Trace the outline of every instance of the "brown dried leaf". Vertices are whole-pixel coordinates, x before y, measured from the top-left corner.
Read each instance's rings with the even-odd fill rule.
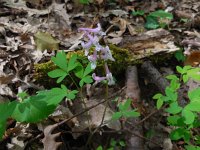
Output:
[[[45,128],[44,131],[44,137],[42,141],[44,146],[44,150],[56,150],[60,147],[58,146],[61,146],[62,142],[58,142],[54,141],[57,140],[55,139],[59,137],[61,133],[60,132],[55,134],[52,134],[52,133],[57,126],[57,124],[53,124],[55,125],[50,125]]]
[[[103,3],[104,0],[96,0],[99,5]]]

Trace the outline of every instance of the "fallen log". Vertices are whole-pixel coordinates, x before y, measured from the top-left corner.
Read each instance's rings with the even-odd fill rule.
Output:
[[[119,46],[111,45],[109,45],[110,48],[115,59],[115,61],[113,62],[109,62],[109,67],[110,65],[111,70],[115,70],[114,75],[116,75],[120,73],[125,71],[127,67],[127,65],[133,65],[140,64],[142,63],[144,58],[148,58],[152,56],[155,57],[152,61],[162,61],[170,57],[172,53],[179,50],[179,49],[174,43],[174,37],[167,30],[161,29],[156,29],[158,30],[153,30],[140,34],[136,36],[125,36]],[[39,82],[49,81],[47,74],[51,69],[55,68],[54,64],[51,62],[46,62],[48,63],[36,64],[34,67],[35,72],[34,75],[34,79]],[[72,53],[76,53],[80,55],[84,56],[84,52],[83,50],[79,50],[77,51],[69,52],[69,56]],[[101,67],[101,63],[100,66],[98,63],[98,67]]]

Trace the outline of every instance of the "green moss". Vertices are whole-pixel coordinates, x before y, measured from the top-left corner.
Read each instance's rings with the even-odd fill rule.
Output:
[[[48,86],[50,83],[55,85],[56,84],[54,79],[52,79],[48,76],[48,72],[49,72],[55,69],[56,67],[52,61],[48,61],[48,62],[37,64],[34,65],[34,72],[33,77],[36,81],[37,82],[44,85],[45,87],[49,87]]]
[[[132,53],[127,49],[118,47],[114,45],[110,44],[109,46],[115,60],[114,62],[112,61],[108,61],[108,65],[114,76],[118,76],[120,74],[124,73],[128,65],[135,65],[143,63],[144,59],[139,59],[139,55]],[[49,85],[50,83],[52,84],[56,84],[56,79],[52,79],[49,77],[48,77],[47,73],[55,69],[56,67],[52,61],[48,61],[48,62],[34,65],[34,79],[41,84]],[[69,52],[67,55],[68,59],[72,54],[76,53],[78,56],[79,61],[85,66],[86,66],[88,62],[87,57],[84,56],[84,51],[82,50],[77,51]],[[162,61],[172,56],[170,55],[171,54],[162,56],[156,55],[152,55],[151,57],[152,54],[150,51],[149,54],[145,54],[148,58],[149,58],[154,62],[158,63],[159,62],[164,62]],[[102,61],[98,62],[97,68],[95,71],[96,73],[100,75],[104,75],[104,69]],[[92,48],[91,51],[92,53]]]

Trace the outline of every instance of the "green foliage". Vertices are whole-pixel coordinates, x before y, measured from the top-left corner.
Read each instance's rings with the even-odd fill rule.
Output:
[[[134,16],[143,16],[144,15],[144,11],[143,10],[139,10],[137,11],[133,11],[132,14]]]
[[[121,148],[126,146],[125,142],[121,140],[120,141],[116,141],[116,140],[112,138],[110,142],[110,147],[106,150],[114,150],[118,148],[118,149],[122,149]]]
[[[177,60],[183,62],[185,61],[186,57],[183,53],[183,49],[180,50],[175,52],[174,55]]]
[[[89,4],[90,0],[79,0],[81,4]]]
[[[98,146],[96,150],[103,150],[103,148],[100,144],[100,146]]]
[[[67,57],[65,53],[64,52],[60,52],[58,53],[57,53],[56,57],[52,57],[52,61],[60,68],[58,68],[54,70],[49,72],[48,75],[52,78],[58,78],[57,81],[57,83],[59,83],[63,81],[68,75],[69,77],[71,73],[76,74],[74,75],[80,79],[81,79],[79,83],[79,84],[81,88],[84,84],[85,83],[92,83],[93,81],[91,75],[89,75],[93,70],[91,68],[91,63],[88,63],[87,67],[84,69],[83,65],[79,62],[77,58],[78,58],[76,54],[73,54],[67,61]],[[74,83],[74,80],[73,81]]]
[[[17,121],[22,122],[34,123],[46,118],[52,113],[53,113],[55,109],[58,105],[63,99],[72,100],[77,96],[75,95],[79,92],[76,90],[72,90],[68,89],[65,85],[62,84],[60,88],[56,87],[49,90],[39,91],[38,91],[36,95],[30,96],[27,93],[23,92],[18,94],[19,100],[21,101],[14,101],[7,103],[0,104],[0,111],[1,115],[0,120],[0,138],[1,138],[5,131],[6,127],[6,123],[7,119],[11,117]],[[91,66],[90,62],[85,69],[81,63],[77,61],[77,55],[72,55],[68,60],[66,55],[63,51],[57,53],[56,57],[52,57],[52,60],[58,68],[48,73],[49,76],[53,78],[58,78],[57,83],[60,83],[65,77],[70,76],[71,73],[73,73],[82,80],[79,81],[81,87],[82,85],[83,87],[84,83],[90,83],[93,81],[90,75],[89,74],[93,71],[90,66]]]
[[[112,138],[110,142],[110,144],[109,148],[106,149],[108,150],[112,150],[119,149],[123,149],[121,148],[126,146],[126,145],[124,141],[120,140],[121,141],[116,141],[116,140]],[[99,146],[98,147],[96,150],[103,150],[103,148],[101,145]]]
[[[162,10],[158,10],[158,11],[153,12],[149,14],[146,18],[145,28],[150,29],[155,29],[161,27],[161,28],[165,28],[168,24],[169,21],[173,19],[173,15],[170,13],[166,12]]]
[[[113,120],[115,120],[119,119],[123,117],[123,118],[136,117],[140,116],[141,115],[137,112],[135,111],[137,110],[131,110],[129,109],[131,105],[131,99],[127,99],[125,103],[124,104],[122,103],[119,104],[119,111],[114,113],[112,117]]]
[[[180,88],[180,84],[182,80],[184,84],[185,83],[190,79],[196,80],[200,81],[200,68],[194,68],[190,66],[184,66],[183,68],[179,66],[176,67],[177,71],[182,75],[179,79],[176,75],[170,75],[166,77],[166,78],[170,80],[170,84],[165,90],[165,95],[159,93],[153,96],[153,99],[157,100],[157,109],[160,109],[165,102],[167,107],[166,109],[165,107],[165,111],[169,113],[171,115],[167,117],[167,121],[169,125],[174,126],[177,128],[170,133],[170,138],[173,140],[177,140],[184,139],[185,143],[189,143],[192,137],[193,138],[196,136],[193,136],[191,131],[193,127],[194,128],[200,127],[200,123],[198,116],[199,111],[200,113],[200,87],[199,87],[188,92],[188,96],[189,100],[188,104],[184,106],[179,106],[178,101],[178,94],[177,90]]]

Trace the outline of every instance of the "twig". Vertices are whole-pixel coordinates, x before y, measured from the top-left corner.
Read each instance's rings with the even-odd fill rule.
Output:
[[[150,142],[160,147],[161,148],[163,147],[159,144],[141,135],[137,134],[133,132],[129,129],[127,129],[125,130],[131,133],[131,134],[145,140]]]

